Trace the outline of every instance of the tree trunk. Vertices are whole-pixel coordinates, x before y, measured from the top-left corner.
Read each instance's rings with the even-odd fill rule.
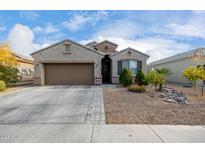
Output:
[[[163,86],[163,84],[159,84],[158,92],[159,90],[161,93]]]

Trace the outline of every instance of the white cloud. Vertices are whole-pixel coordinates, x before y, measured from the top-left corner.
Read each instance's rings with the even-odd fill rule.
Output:
[[[33,31],[34,33],[38,33],[43,32],[43,28],[39,26],[38,26],[34,28]]]
[[[34,51],[35,51],[48,46],[56,42],[57,41],[52,41],[46,40],[41,42],[43,43],[35,43],[34,40],[35,39],[34,36],[33,32],[28,26],[20,24],[16,24],[10,31],[7,37],[7,41],[9,45],[14,52],[16,52],[20,53],[24,55],[28,55]]]
[[[21,11],[20,13],[20,17],[23,18],[25,18],[29,20],[36,20],[39,16],[39,14],[38,14],[33,11]]]
[[[39,26],[33,28],[33,32],[37,34],[40,33],[49,34],[56,33],[60,31],[60,29],[53,25],[54,24],[48,23],[43,27]]]
[[[42,43],[33,43],[32,45],[33,51],[37,51],[38,50],[49,46],[57,42],[55,41],[46,41]]]
[[[95,37],[101,36],[106,37],[114,37],[129,38],[133,38],[139,34],[140,32],[138,28],[136,23],[132,21],[124,19],[111,23],[113,24],[109,24],[105,26],[97,32],[94,36]]]
[[[66,21],[61,24],[66,28],[67,28],[71,31],[76,31],[82,28],[90,19],[89,17],[85,17],[80,15],[78,15],[74,16],[71,20],[70,18],[70,21]]]
[[[7,38],[8,43],[13,51],[28,55],[28,54],[32,52],[33,48],[32,49],[33,38],[34,40],[34,35],[32,31],[28,26],[20,24],[16,24],[10,31]]]
[[[186,22],[182,23],[177,23],[173,22],[166,25],[160,30],[158,31],[164,34],[167,34],[175,36],[188,37],[193,37],[198,38],[205,39],[205,20],[204,15],[205,17],[205,11],[193,11],[192,13]]]
[[[183,52],[191,49],[192,47],[188,44],[180,43],[170,39],[160,38],[148,37],[140,39],[129,39],[118,37],[109,37],[97,36],[99,37],[92,38],[88,40],[84,40],[80,41],[81,43],[86,44],[90,42],[95,40],[95,41],[99,42],[104,40],[108,40],[115,43],[119,45],[117,49],[117,50],[121,50],[128,47],[132,47],[133,48],[149,55],[150,55],[149,60],[148,58],[148,63],[167,57],[171,56],[175,54]]]
[[[108,12],[104,11],[97,11],[96,13],[88,14],[89,13],[81,14],[74,14],[69,21],[64,21],[62,24],[62,26],[74,32],[79,30],[83,28],[86,24],[95,25],[97,21],[102,20],[108,15]]]
[[[50,23],[48,23],[44,29],[45,33],[47,34],[59,32],[60,30],[56,27]]]
[[[181,24],[173,24],[175,23],[167,25],[168,30],[169,28],[170,34],[175,35],[187,37],[195,37],[205,39],[205,26],[198,22],[193,22],[195,23],[190,22],[190,23],[179,25]]]

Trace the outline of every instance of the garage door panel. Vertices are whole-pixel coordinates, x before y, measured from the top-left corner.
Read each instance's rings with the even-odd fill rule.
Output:
[[[44,64],[45,72],[45,84],[48,85],[92,85],[94,82],[94,64],[86,63],[82,63],[84,64]]]

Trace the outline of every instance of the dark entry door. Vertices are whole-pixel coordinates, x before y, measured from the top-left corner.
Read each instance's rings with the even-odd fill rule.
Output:
[[[101,70],[102,76],[102,82],[105,83],[111,83],[111,60],[107,54],[102,60],[102,72]]]

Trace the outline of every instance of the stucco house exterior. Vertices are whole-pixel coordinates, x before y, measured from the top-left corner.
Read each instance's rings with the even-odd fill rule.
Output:
[[[18,72],[18,82],[22,82],[33,81],[34,67],[34,63],[32,58],[21,54],[19,54],[15,52],[14,54],[13,52],[13,54],[17,60],[18,64],[17,66]]]
[[[105,83],[112,83],[114,84],[119,83],[119,75],[123,68],[129,68],[132,72],[134,77],[138,70],[142,70],[145,74],[147,69],[146,62],[149,56],[143,53],[131,48],[127,48],[120,51],[116,51],[118,45],[112,42],[106,40],[102,42],[92,42],[86,45],[84,45],[67,39],[62,41],[45,48],[37,51],[31,54],[34,60],[34,84],[39,85],[97,85]]]
[[[193,67],[199,66],[203,66],[205,69],[205,59],[195,59],[196,56],[205,56],[205,48],[198,48],[179,54],[163,59],[148,64],[148,70],[150,70],[153,68],[159,69],[162,68],[168,68],[171,72],[172,74],[167,77],[167,81],[175,83],[184,84],[190,84],[190,83],[186,78],[182,77],[182,74],[183,70],[184,70],[190,66],[195,66]],[[200,81],[197,83],[201,85],[202,84]],[[204,80],[203,82],[205,83]]]

